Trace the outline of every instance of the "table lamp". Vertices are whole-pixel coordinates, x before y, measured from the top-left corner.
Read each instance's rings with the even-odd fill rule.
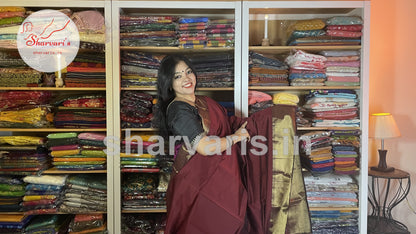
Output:
[[[370,168],[373,170],[383,172],[389,172],[394,171],[394,167],[388,167],[386,161],[387,150],[384,147],[384,139],[394,138],[400,136],[400,132],[393,117],[390,113],[375,113],[370,116],[369,137],[375,138],[377,139],[381,139],[381,149],[378,150],[379,154],[379,163],[377,167],[374,166]]]

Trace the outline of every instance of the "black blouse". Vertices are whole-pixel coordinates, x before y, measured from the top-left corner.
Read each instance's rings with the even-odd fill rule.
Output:
[[[167,110],[167,120],[169,128],[175,136],[188,137],[189,141],[192,145],[193,148],[197,142],[195,142],[196,137],[204,135],[204,130],[202,124],[202,120],[198,112],[197,108],[185,102],[181,101],[173,101],[169,106]]]

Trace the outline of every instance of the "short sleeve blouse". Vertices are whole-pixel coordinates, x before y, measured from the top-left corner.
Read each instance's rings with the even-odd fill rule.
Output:
[[[169,128],[175,136],[187,137],[192,145],[193,147],[198,142],[194,142],[198,136],[202,136],[204,134],[204,130],[202,124],[202,120],[199,114],[197,109],[193,106],[185,102],[179,101],[173,101],[169,106],[167,110],[167,119]]]

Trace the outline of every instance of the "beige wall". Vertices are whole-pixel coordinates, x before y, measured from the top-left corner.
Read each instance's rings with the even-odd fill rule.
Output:
[[[413,185],[408,196],[409,203],[405,200],[393,210],[393,217],[406,225],[411,233],[416,233],[416,216],[409,206],[416,210],[416,24],[416,1],[412,0],[371,0],[371,27],[370,50],[370,88],[369,99],[370,105],[369,110],[370,114],[377,112],[388,112],[392,113],[402,134],[401,138],[385,140],[385,146],[388,150],[387,165],[401,169],[410,173]],[[369,166],[376,165],[378,161],[377,149],[381,143],[370,138],[369,157]]]

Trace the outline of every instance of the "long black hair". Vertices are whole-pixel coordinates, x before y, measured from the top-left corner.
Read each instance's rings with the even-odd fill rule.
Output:
[[[166,118],[166,114],[168,105],[172,102],[175,97],[175,92],[172,87],[173,87],[173,81],[175,73],[175,69],[178,63],[182,61],[186,63],[188,67],[190,67],[196,77],[196,73],[193,65],[188,58],[182,55],[166,55],[162,60],[158,71],[157,90],[158,97],[157,98],[157,110],[155,114],[155,118],[156,124],[159,130],[159,134],[167,140],[171,132],[169,131],[168,124]]]

